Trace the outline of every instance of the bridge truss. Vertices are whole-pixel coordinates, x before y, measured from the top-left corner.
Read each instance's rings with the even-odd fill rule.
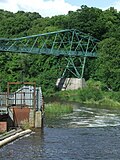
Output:
[[[67,30],[63,30],[41,34],[17,38],[0,38],[0,52],[12,52],[16,53],[33,54],[49,55],[65,57],[66,61],[66,66],[61,76],[62,78],[65,77],[69,76],[68,73],[72,74],[72,75],[77,78],[81,78],[83,77],[85,66],[87,56],[88,57],[96,58],[97,56],[96,52],[98,40],[89,35],[79,31],[75,29],[65,29]]]

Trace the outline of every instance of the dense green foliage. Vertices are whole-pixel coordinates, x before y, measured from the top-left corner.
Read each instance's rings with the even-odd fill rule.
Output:
[[[100,106],[100,105],[105,108],[105,107],[120,108],[120,92],[107,91],[107,92],[102,89],[104,89],[104,85],[99,81],[89,80],[87,82],[87,86],[81,90],[82,89],[79,89],[75,91],[63,91],[57,92],[57,93],[53,95],[61,100],[74,101],[87,104],[93,104],[91,105],[95,104]]]
[[[56,31],[62,29],[73,28],[78,29],[83,32],[88,33],[96,38],[100,40],[98,51],[99,57],[95,60],[91,59],[87,59],[87,62],[85,70],[84,78],[87,80],[91,78],[98,81],[102,82],[104,90],[108,90],[119,91],[120,89],[120,25],[120,12],[117,12],[114,8],[110,8],[104,11],[100,9],[86,6],[81,6],[81,8],[74,12],[70,10],[67,15],[62,15],[44,18],[36,12],[33,13],[20,11],[14,14],[6,11],[0,10],[0,37],[6,37],[4,38],[14,37],[18,37],[36,34],[53,31]],[[6,89],[6,81],[36,81],[37,86],[42,86],[43,92],[47,94],[54,93],[55,91],[55,82],[60,76],[62,72],[62,67],[60,67],[64,65],[64,58],[59,58],[51,56],[18,54],[8,53],[0,53],[0,71],[1,87],[4,92]],[[95,97],[91,97],[88,93],[86,99],[92,98],[97,100],[98,96],[95,96],[99,94],[99,100],[102,96],[99,90],[95,89],[96,90],[89,90],[89,92],[92,92]],[[83,99],[82,94],[80,99]]]

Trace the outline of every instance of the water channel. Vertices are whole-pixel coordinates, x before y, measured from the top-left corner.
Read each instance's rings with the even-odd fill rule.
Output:
[[[45,126],[43,130],[38,129],[30,135],[21,138],[1,148],[0,149],[0,160],[99,160],[120,160],[120,110],[112,110],[95,107],[87,107],[73,102],[74,112],[71,114],[65,115],[61,117],[53,119],[47,119],[45,122]]]

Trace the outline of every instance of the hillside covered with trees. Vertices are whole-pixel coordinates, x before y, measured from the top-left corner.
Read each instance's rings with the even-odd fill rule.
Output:
[[[87,59],[84,76],[86,80],[92,79],[96,81],[100,81],[103,85],[103,90],[120,91],[120,12],[113,8],[112,7],[104,11],[98,8],[89,7],[85,6],[80,6],[82,7],[75,12],[71,11],[66,15],[62,15],[56,16],[49,18],[50,17],[43,18],[39,13],[33,12],[34,13],[28,12],[18,11],[17,13],[7,12],[9,11],[0,10],[0,37],[3,38],[21,37],[24,36],[56,31],[63,29],[77,29],[85,33],[87,33],[100,40],[98,47],[98,59]],[[62,73],[61,67],[65,64],[64,58],[60,58],[52,56],[42,55],[36,55],[5,53],[0,53],[0,73],[1,87],[2,91],[6,91],[6,83],[9,81],[36,81],[37,86],[42,86],[44,93],[49,94],[55,92],[55,85],[57,78],[59,78]]]

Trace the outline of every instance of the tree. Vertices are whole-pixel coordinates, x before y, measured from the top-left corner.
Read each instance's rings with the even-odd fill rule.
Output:
[[[100,42],[99,47],[99,52],[98,56],[99,56],[98,60],[96,62],[96,73],[94,77],[94,79],[96,75],[97,80],[99,80],[106,84],[108,89],[115,91],[120,91],[120,41],[119,41],[114,38],[108,38]]]

